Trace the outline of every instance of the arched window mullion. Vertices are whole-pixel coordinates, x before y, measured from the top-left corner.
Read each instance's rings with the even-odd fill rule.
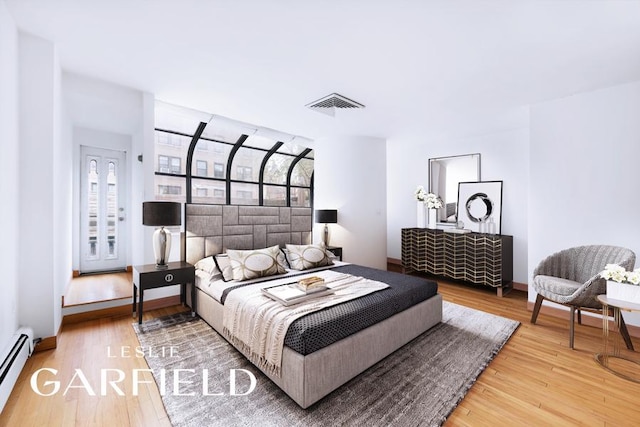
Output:
[[[312,151],[312,148],[307,148],[300,153],[292,162],[287,173],[286,184],[286,206],[291,208],[291,177],[294,169],[298,162],[304,158],[308,153]]]
[[[186,203],[192,203],[192,164],[194,151],[199,139],[208,123],[204,122],[200,122],[199,126],[193,136],[189,146],[186,161]]]
[[[259,206],[264,206],[264,173],[267,163],[270,157],[285,143],[278,141],[265,155],[261,163],[259,174],[259,189],[258,202]]]
[[[248,137],[248,135],[242,134],[231,150],[228,157],[226,173],[226,204],[231,206],[231,174],[233,161],[236,154]]]

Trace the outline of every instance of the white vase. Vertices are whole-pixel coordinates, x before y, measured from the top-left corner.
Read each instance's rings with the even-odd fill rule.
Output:
[[[417,201],[417,227],[420,228],[425,228],[426,226],[425,206],[423,202],[419,201]]]
[[[621,283],[611,280],[607,280],[606,294],[608,298],[640,304],[640,286],[636,285]]]
[[[436,229],[437,223],[437,209],[427,209],[428,213],[428,219],[427,228],[434,229]]]

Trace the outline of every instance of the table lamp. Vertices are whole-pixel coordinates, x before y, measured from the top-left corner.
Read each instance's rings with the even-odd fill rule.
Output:
[[[181,204],[177,202],[157,201],[150,201],[148,202],[143,202],[143,225],[150,226],[161,227],[156,229],[153,235],[153,246],[157,269],[166,269],[171,247],[171,232],[165,229],[166,226],[177,226],[181,225]]]
[[[325,246],[329,246],[329,234],[328,223],[337,223],[337,210],[315,210],[315,223],[324,223],[325,225],[324,229],[323,242]]]

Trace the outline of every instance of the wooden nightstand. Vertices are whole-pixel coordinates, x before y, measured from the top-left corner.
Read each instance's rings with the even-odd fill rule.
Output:
[[[327,246],[326,249],[333,253],[334,255],[338,257],[341,262],[342,260],[342,247],[331,246]]]
[[[194,266],[186,262],[181,261],[168,263],[168,268],[162,269],[158,269],[155,264],[140,265],[133,267],[133,312],[138,312],[138,324],[142,323],[143,304],[144,296],[144,290],[168,286],[177,285],[181,285],[180,298],[181,303],[186,303],[186,285],[191,283],[191,308],[192,316],[195,316],[195,300],[196,296],[195,287],[195,270]],[[137,292],[139,288],[140,299],[138,307],[136,303]]]

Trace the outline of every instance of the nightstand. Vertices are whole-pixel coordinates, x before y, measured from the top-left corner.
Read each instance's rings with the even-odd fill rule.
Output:
[[[334,255],[338,257],[341,262],[342,260],[342,247],[331,246],[327,246],[326,249],[333,253]]]
[[[168,263],[168,268],[158,269],[155,264],[140,265],[133,267],[133,312],[138,312],[138,323],[142,324],[143,303],[145,290],[175,285],[181,285],[180,298],[181,303],[186,303],[186,285],[191,283],[191,308],[192,316],[195,316],[195,270],[194,266],[186,262],[181,261]],[[139,306],[136,305],[136,299],[139,288]]]

